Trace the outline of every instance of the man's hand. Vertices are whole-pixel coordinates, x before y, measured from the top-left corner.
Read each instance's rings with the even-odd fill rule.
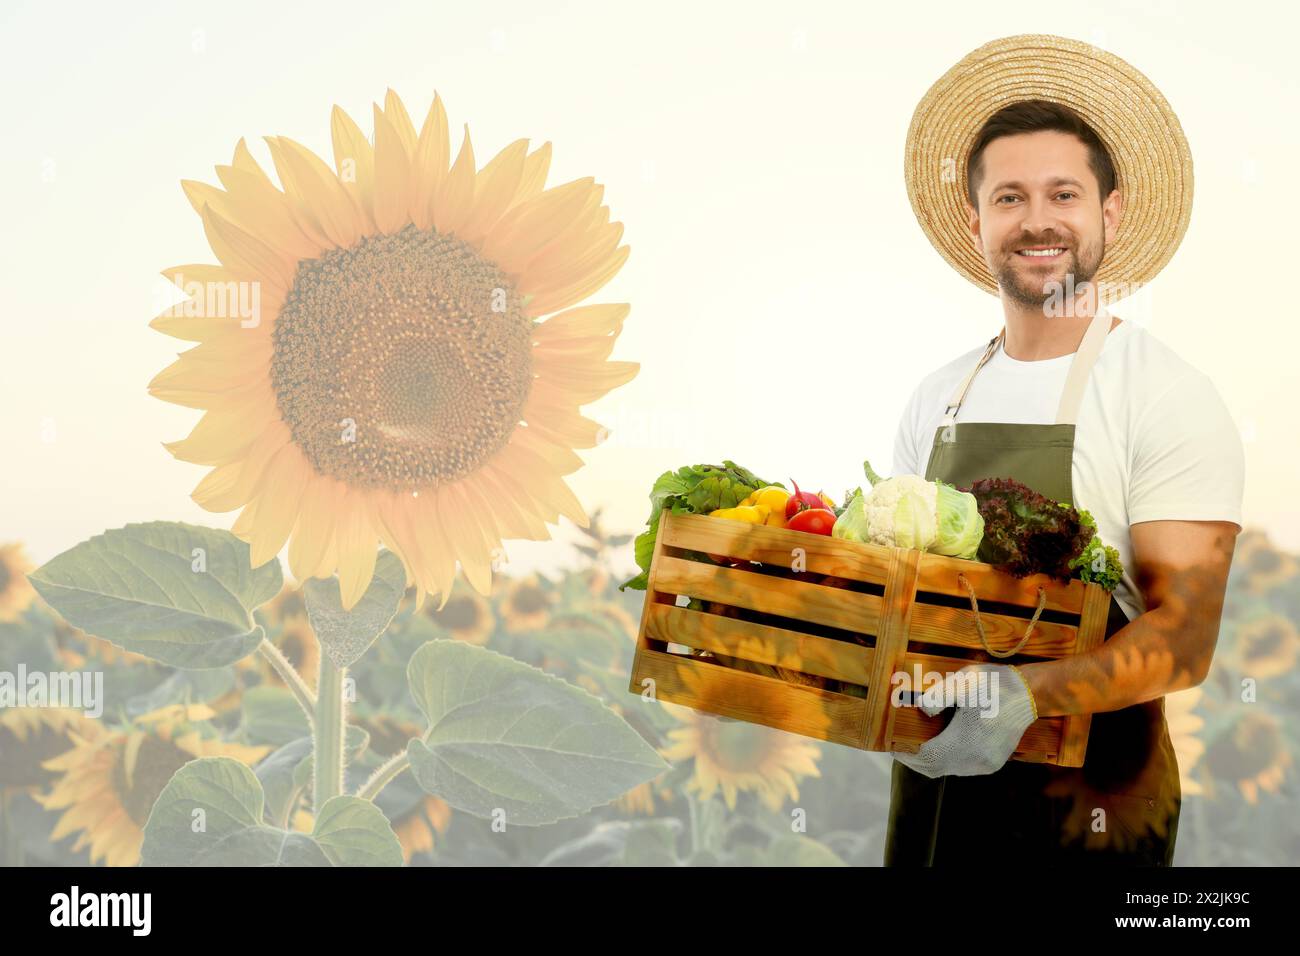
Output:
[[[967,687],[965,705],[959,704],[951,722],[943,731],[923,745],[916,754],[893,752],[894,758],[914,770],[930,778],[946,775],[966,776],[992,773],[1003,766],[1015,750],[1025,731],[1037,717],[1036,706],[1028,686],[1014,666],[982,662],[967,666],[956,672],[957,687]],[[948,704],[927,702],[921,709],[929,716],[937,716]],[[976,695],[976,681],[981,673],[986,674],[986,692]]]

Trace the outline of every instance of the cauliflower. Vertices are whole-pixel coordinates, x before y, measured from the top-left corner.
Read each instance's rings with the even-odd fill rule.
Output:
[[[938,537],[937,504],[937,485],[916,475],[905,475],[873,484],[871,492],[865,497],[863,508],[866,524],[866,540],[870,543],[927,551]]]
[[[847,540],[925,551],[972,559],[983,535],[983,523],[974,498],[941,481],[931,482],[917,475],[905,475],[886,480],[875,473],[868,462],[864,462],[864,469],[872,486],[870,493],[856,495],[836,521],[831,535]]]

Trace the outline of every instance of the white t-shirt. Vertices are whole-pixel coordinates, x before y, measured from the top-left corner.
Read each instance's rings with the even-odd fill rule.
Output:
[[[1209,377],[1187,363],[1147,331],[1126,320],[1109,332],[1085,387],[1076,423],[1072,471],[1075,505],[1093,514],[1102,542],[1117,549],[1126,572],[1114,595],[1130,620],[1147,610],[1134,581],[1130,524],[1154,520],[1225,520],[1241,525],[1245,454],[1239,430]],[[975,377],[956,417],[956,422],[1053,423],[1073,354],[1037,361],[1014,360],[1001,347]],[[892,475],[925,474],[936,430],[955,389],[983,355],[987,341],[926,376],[914,391],[902,415],[896,437]]]

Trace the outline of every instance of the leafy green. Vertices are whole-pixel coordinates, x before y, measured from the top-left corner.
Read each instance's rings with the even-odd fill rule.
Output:
[[[647,590],[649,572],[661,516],[666,507],[674,514],[706,514],[717,509],[735,507],[755,490],[772,485],[784,488],[780,482],[766,482],[732,461],[724,459],[722,466],[711,464],[684,466],[674,471],[665,471],[656,481],[650,494],[652,509],[647,523],[648,529],[638,535],[635,541],[635,558],[641,573],[618,586],[620,591],[630,587],[636,590]]]
[[[1119,585],[1123,572],[1123,567],[1117,550],[1104,544],[1096,533],[1096,524],[1092,515],[1084,509],[1079,509],[1081,524],[1085,529],[1093,532],[1092,538],[1079,557],[1070,563],[1071,568],[1077,570],[1082,580],[1100,585],[1108,591],[1112,591]]]

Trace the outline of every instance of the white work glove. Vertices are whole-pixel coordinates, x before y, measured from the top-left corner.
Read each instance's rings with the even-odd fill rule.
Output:
[[[952,720],[943,731],[920,747],[916,754],[893,752],[894,759],[930,778],[947,775],[968,776],[992,773],[1001,768],[1013,754],[1025,731],[1037,718],[1036,705],[1026,682],[1015,666],[992,663],[971,664],[955,673],[962,675],[988,672],[987,696],[982,704],[973,683],[967,687],[967,701],[965,706],[958,705]],[[927,703],[920,708],[929,716],[936,716],[952,704],[945,702],[936,705]]]

